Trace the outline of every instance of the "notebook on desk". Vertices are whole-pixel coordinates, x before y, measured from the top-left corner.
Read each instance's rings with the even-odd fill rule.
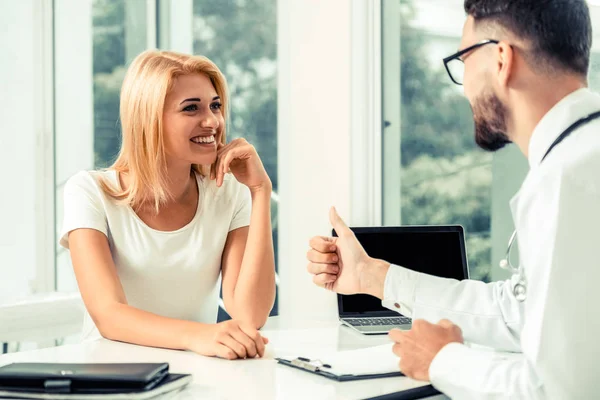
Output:
[[[107,400],[121,400],[148,399],[174,391],[183,387],[191,381],[192,375],[170,374],[168,363],[150,363],[106,364],[100,363],[86,364],[44,363],[13,363],[0,368],[0,398],[37,399],[57,400],[62,399],[84,399],[91,398]]]

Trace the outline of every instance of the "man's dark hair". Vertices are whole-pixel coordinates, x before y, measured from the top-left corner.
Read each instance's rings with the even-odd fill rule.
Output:
[[[532,67],[538,66],[551,71],[567,71],[587,76],[592,42],[592,31],[590,13],[585,0],[465,0],[464,5],[466,13],[474,18],[477,24],[484,22],[494,23],[530,43]]]

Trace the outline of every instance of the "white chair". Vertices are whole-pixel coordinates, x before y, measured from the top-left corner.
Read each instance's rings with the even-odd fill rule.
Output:
[[[47,344],[80,332],[83,318],[84,306],[79,293],[64,293],[52,292],[32,295],[14,302],[0,305],[0,354],[8,352],[8,343],[34,342],[42,344]]]

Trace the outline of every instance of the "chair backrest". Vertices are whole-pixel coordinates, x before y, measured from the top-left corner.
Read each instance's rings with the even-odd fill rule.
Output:
[[[75,334],[81,331],[84,312],[84,306],[79,293],[61,293],[54,292],[32,295],[14,302],[0,305],[0,344],[12,342],[32,342],[49,344],[55,340]]]

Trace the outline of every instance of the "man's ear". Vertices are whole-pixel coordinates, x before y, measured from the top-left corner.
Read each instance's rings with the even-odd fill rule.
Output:
[[[515,65],[514,60],[515,62],[514,55],[515,56],[513,47],[506,42],[502,41],[496,46],[497,68],[496,73],[498,81],[499,86],[502,88],[506,88],[511,77],[514,72]]]

